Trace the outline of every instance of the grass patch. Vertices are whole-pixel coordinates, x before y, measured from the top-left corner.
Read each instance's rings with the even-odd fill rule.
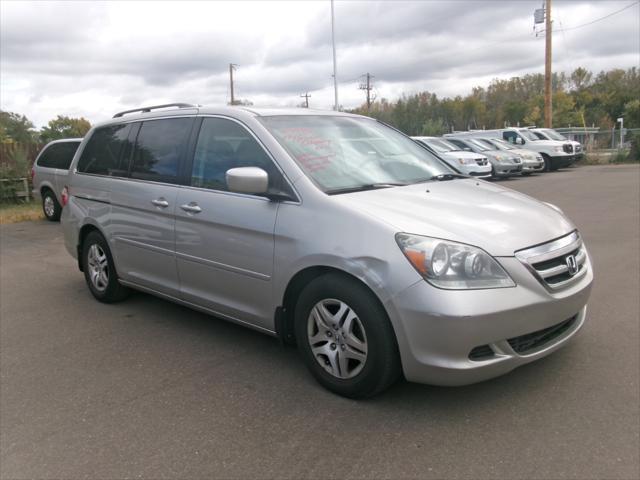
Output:
[[[36,200],[17,204],[9,203],[4,203],[0,204],[0,224],[4,224],[15,223],[25,221],[44,220],[44,216],[40,202]]]

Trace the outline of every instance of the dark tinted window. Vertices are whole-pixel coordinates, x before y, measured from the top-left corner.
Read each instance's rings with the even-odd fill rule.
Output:
[[[285,183],[278,169],[264,150],[247,130],[236,122],[219,118],[204,118],[198,138],[193,164],[191,185],[197,187],[228,191],[225,174],[228,169],[240,167],[260,167],[269,174],[269,187],[276,190],[286,190]]]
[[[80,143],[81,142],[62,142],[58,143],[55,143],[49,146],[42,154],[38,160],[37,164],[41,167],[63,169],[68,169],[75,153]]]
[[[137,178],[160,181],[171,183],[176,182],[179,171],[180,159],[185,149],[193,118],[176,118],[172,119],[151,120],[143,122],[136,143],[131,174],[132,178]]]
[[[516,143],[516,138],[518,137],[517,133],[516,133],[512,131],[505,131],[507,132],[503,132],[503,139],[511,143]]]
[[[127,159],[122,156],[123,152],[128,142],[129,124],[120,124],[96,129],[86,145],[78,162],[77,170],[82,173],[86,173],[115,176],[126,176],[128,167]]]
[[[448,141],[454,144],[463,149],[468,148],[470,147],[464,143],[464,142],[457,139],[448,139]]]

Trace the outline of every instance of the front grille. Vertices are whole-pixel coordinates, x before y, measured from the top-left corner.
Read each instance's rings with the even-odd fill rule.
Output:
[[[572,144],[563,144],[563,149],[565,153],[573,153],[573,148]]]
[[[534,332],[509,339],[508,342],[513,350],[519,354],[524,354],[530,351],[546,345],[566,332],[573,326],[577,319],[578,315],[577,314],[572,317],[556,325]]]
[[[474,160],[477,164],[478,165],[482,166],[487,165],[488,161],[486,158],[478,158]]]
[[[489,345],[482,345],[476,347],[472,349],[468,356],[469,359],[475,361],[485,360],[494,356],[494,352]]]
[[[551,290],[556,290],[570,285],[585,273],[587,268],[587,254],[581,239],[577,231],[566,236],[548,243],[516,252],[515,257],[525,264],[541,283]]]

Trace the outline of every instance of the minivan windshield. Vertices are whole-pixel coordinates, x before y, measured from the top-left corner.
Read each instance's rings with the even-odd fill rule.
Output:
[[[329,194],[418,183],[456,172],[411,139],[377,121],[365,118],[327,115],[284,115],[257,117],[262,123],[291,156],[306,174],[325,192]]]
[[[567,139],[566,137],[552,129],[543,129],[541,130],[543,134],[544,135],[550,139],[555,140],[562,141],[566,141]]]
[[[435,150],[440,153],[444,153],[457,151],[461,151],[460,147],[454,144],[442,139],[425,139],[424,142],[430,146]]]
[[[491,138],[493,139],[484,139],[484,140],[487,144],[492,146],[499,150],[506,151],[511,150],[515,150],[516,148],[511,144],[503,140],[499,139],[495,139]]]
[[[473,145],[477,150],[482,151],[495,150],[495,147],[490,147],[486,144],[482,142],[477,139],[465,139],[466,142]]]
[[[519,132],[521,136],[528,140],[533,141],[537,141],[540,139],[529,130],[525,129],[521,129],[517,131]]]

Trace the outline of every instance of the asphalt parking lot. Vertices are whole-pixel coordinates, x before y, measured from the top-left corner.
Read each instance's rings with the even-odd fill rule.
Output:
[[[306,371],[294,349],[281,347],[274,339],[147,295],[137,293],[120,305],[102,305],[91,298],[79,271],[64,249],[59,225],[41,221],[1,226],[0,277],[0,478],[473,478],[634,479],[640,478],[640,167],[628,165],[578,168],[500,183],[559,206],[579,226],[593,259],[596,275],[587,325],[568,347],[500,378],[468,387],[444,388],[402,383],[373,400],[357,402],[337,397],[320,388]]]

